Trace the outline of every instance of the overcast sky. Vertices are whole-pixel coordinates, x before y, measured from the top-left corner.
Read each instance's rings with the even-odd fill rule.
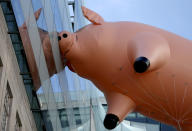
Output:
[[[93,10],[98,13],[107,21],[133,21],[140,22],[158,27],[162,28],[175,33],[184,37],[192,40],[192,0],[84,0],[85,6]]]

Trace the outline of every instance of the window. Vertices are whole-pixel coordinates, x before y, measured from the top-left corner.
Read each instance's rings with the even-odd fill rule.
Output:
[[[18,112],[16,114],[16,120],[15,127],[15,131],[21,131],[22,129],[22,125]]]
[[[13,98],[9,84],[10,83],[7,83],[7,87],[5,93],[4,103],[3,108],[3,112],[1,122],[1,131],[6,131],[8,126],[11,110],[12,102],[12,98]]]
[[[65,109],[61,109],[60,111],[59,109],[59,116],[61,123],[62,128],[70,127],[69,126],[69,121],[68,123],[67,113]]]
[[[0,82],[1,80],[2,74],[3,64],[1,58],[0,59]]]
[[[78,125],[82,124],[80,113],[80,109],[78,107],[74,107],[76,108],[73,108],[73,111],[76,123]],[[82,113],[81,115],[83,115]]]

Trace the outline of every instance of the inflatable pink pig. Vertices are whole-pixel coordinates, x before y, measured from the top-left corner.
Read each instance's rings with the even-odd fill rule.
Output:
[[[22,41],[26,56],[30,71],[31,75],[33,79],[34,89],[37,90],[40,88],[41,84],[39,75],[33,52],[31,44],[30,37],[28,33],[27,27],[25,21],[23,25],[19,27],[19,30]],[[51,76],[56,73],[56,67],[54,61],[53,54],[50,41],[48,32],[43,30],[39,28],[38,29],[43,49],[43,50],[45,57],[46,62],[48,69],[49,75]],[[38,20],[42,9],[40,7],[34,14],[36,20]]]
[[[192,131],[192,41],[183,38],[167,31],[143,24],[131,22],[106,22],[96,13],[84,7],[82,7],[83,12],[85,17],[93,23],[86,26],[80,30],[74,33],[64,31],[60,33],[58,37],[61,53],[64,58],[68,60],[70,68],[74,70],[79,75],[92,81],[105,95],[108,105],[108,110],[104,122],[104,126],[108,129],[112,129],[116,127],[130,112],[135,111],[152,118],[174,126],[179,130],[186,131]]]

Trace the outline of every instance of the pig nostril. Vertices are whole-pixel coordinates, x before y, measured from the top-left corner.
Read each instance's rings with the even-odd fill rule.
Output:
[[[67,34],[63,34],[63,37],[66,38],[67,38],[68,35]]]
[[[59,37],[58,35],[58,41],[62,40],[61,39],[60,35]]]

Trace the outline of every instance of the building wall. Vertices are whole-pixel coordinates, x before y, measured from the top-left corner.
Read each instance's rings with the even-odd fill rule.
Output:
[[[7,33],[8,31],[4,17],[1,6],[0,9],[0,130],[2,130],[3,122],[4,106],[6,102],[5,101],[6,92],[9,87],[9,91],[12,94],[10,106],[10,114],[8,117],[8,130],[12,131],[16,129],[16,125],[19,125],[21,130],[24,131],[37,131],[34,119],[31,111],[30,110],[30,106],[29,102],[23,82],[22,77],[21,77],[19,68],[15,53],[12,45],[10,37]]]

